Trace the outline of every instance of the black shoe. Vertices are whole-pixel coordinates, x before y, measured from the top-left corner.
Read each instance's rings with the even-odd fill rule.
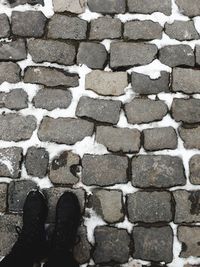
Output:
[[[79,202],[75,194],[71,192],[65,192],[60,198],[57,204],[56,211],[56,221],[55,228],[52,239],[50,250],[49,260],[45,267],[56,266],[70,266],[74,267],[79,265],[77,263],[73,257],[73,249],[75,244],[77,231],[80,224],[81,215]]]
[[[45,256],[46,252],[46,237],[45,230],[44,226],[47,215],[48,210],[46,202],[44,196],[38,191],[31,191],[28,195],[25,202],[23,209],[23,225],[22,229],[16,228],[19,235],[18,239],[14,245],[11,251],[4,259],[2,263],[10,262],[14,261],[17,267],[17,262],[21,262],[32,263],[36,262],[40,260]]]

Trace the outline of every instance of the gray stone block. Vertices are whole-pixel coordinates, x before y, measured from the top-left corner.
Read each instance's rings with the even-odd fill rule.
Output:
[[[82,180],[84,184],[89,185],[93,185],[106,186],[113,185],[117,183],[126,183],[128,180],[127,175],[128,163],[128,159],[129,158],[120,156],[108,154],[109,155],[91,155],[87,154],[83,156],[82,163],[83,169]]]
[[[166,155],[142,155],[135,157],[133,157],[132,162],[132,182],[133,186],[141,188],[148,188],[152,187],[161,188],[167,188],[180,185],[185,185],[186,181],[183,164],[181,158],[177,157],[174,157]]]
[[[16,110],[20,110],[28,107],[28,96],[26,92],[22,89],[14,89],[7,93],[0,93],[0,107],[9,108],[7,109]]]
[[[25,43],[23,39],[19,39],[9,42],[1,42],[0,45],[0,60],[2,61],[6,60],[5,61],[9,60],[12,61],[17,61],[21,60],[26,59],[26,55],[27,56]]]
[[[73,65],[75,62],[76,51],[74,45],[61,42],[54,40],[53,40],[32,39],[28,41],[28,50],[34,62],[38,63],[45,62],[49,62],[56,63],[64,65]]]
[[[184,147],[187,149],[200,149],[200,126],[195,126],[187,127],[181,126],[177,129],[179,130],[179,134],[184,143]]]
[[[15,63],[11,62],[0,62],[0,84],[2,84],[4,82],[12,83],[16,83],[20,81],[20,70],[21,72],[19,65]]]
[[[75,87],[79,85],[78,76],[78,75],[65,72],[65,71],[59,69],[44,67],[28,67],[25,71],[24,77],[24,81],[25,83],[29,83],[42,84],[49,87],[64,86],[65,88],[68,87]]]
[[[6,212],[7,206],[7,184],[5,183],[0,183],[0,212],[2,213]],[[0,250],[1,252],[1,248]]]
[[[0,14],[0,38],[5,38],[10,36],[10,26],[9,19],[6,14]]]
[[[14,0],[10,1],[10,6],[13,7],[20,5],[28,4],[32,5],[35,5],[39,4],[43,6],[44,6],[44,0]]]
[[[178,6],[181,13],[187,16],[192,17],[199,16],[200,14],[200,2],[197,0],[175,0],[175,2]]]
[[[86,39],[87,26],[87,22],[77,17],[71,17],[63,15],[58,14],[54,14],[51,18],[48,24],[48,38],[57,39],[64,39],[81,40]]]
[[[200,155],[197,154],[197,155],[192,156],[190,159],[189,164],[190,174],[189,179],[190,177],[190,182],[193,184],[199,185],[200,183]]]
[[[105,226],[101,226],[103,227],[97,227],[94,232],[95,237],[96,245],[93,255],[94,260],[96,264],[101,263],[108,263],[112,261],[112,262],[119,263],[124,263],[128,261],[129,255],[130,238],[126,230],[122,229],[118,229],[113,227]]]
[[[168,110],[167,106],[163,101],[157,100],[158,101],[151,100],[147,98],[146,99],[140,98],[135,98],[129,103],[125,104],[125,113],[127,117],[129,123],[134,124],[139,124],[162,120],[165,115],[167,114]]]
[[[199,65],[200,65],[200,45],[196,45],[195,50],[196,63]]]
[[[80,117],[94,119],[92,120],[113,124],[117,124],[120,115],[121,103],[120,101],[111,100],[97,99],[86,97],[81,97],[77,107],[76,114],[76,116]]]
[[[74,1],[68,0],[53,0],[53,7],[55,12],[69,12],[77,14],[80,14],[84,12],[85,8],[85,0],[72,0]]]
[[[126,7],[126,5],[125,0],[108,0],[110,1],[104,0],[88,0],[88,6],[91,11],[94,12],[106,14],[124,13],[125,13]]]
[[[41,141],[48,142],[55,142],[61,144],[66,144],[71,145],[83,139],[87,136],[91,136],[93,133],[94,124],[85,120],[72,118],[59,118],[55,119],[48,117],[44,117],[40,125],[38,132],[38,136]]]
[[[47,19],[41,11],[26,11],[22,12],[18,11],[13,11],[12,14],[11,19],[12,33],[15,35],[25,37],[40,37],[44,36],[45,26]]]

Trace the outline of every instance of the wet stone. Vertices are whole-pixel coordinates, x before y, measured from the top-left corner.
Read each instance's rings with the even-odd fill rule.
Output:
[[[63,15],[55,14],[51,18],[48,24],[48,38],[57,39],[64,39],[81,40],[86,39],[87,23],[86,21],[81,19],[77,17],[71,17]]]
[[[0,149],[0,176],[3,177],[9,177],[14,179],[19,178],[21,169],[22,156],[23,150],[22,152],[22,148],[15,147],[12,147],[8,148],[4,148]]]
[[[26,83],[30,83],[41,84],[50,87],[62,86],[67,87],[75,87],[79,85],[78,75],[74,74],[68,73],[62,70],[54,68],[42,67],[27,67],[25,71],[24,78],[24,82]]]
[[[71,185],[75,184],[79,181],[78,174],[80,163],[80,157],[76,154],[73,153],[69,151],[65,151],[53,160],[50,166],[49,177],[52,183],[55,184]]]
[[[159,23],[156,23],[150,20],[141,21],[137,20],[133,20],[135,21],[129,21],[125,23],[124,28],[124,38],[127,40],[146,40],[161,39],[162,37],[162,32],[163,28],[161,27]]]
[[[117,124],[120,115],[121,103],[120,101],[111,100],[97,99],[86,97],[81,97],[78,104],[76,112],[76,116],[84,118],[88,118],[92,119],[96,121],[103,122],[111,124]]]
[[[175,21],[171,24],[166,23],[165,26],[165,32],[171,39],[175,39],[181,41],[188,40],[186,41],[199,39],[199,35],[196,29],[195,30],[194,22],[192,21]]]
[[[46,148],[38,147],[30,147],[29,149],[28,147],[27,153],[25,159],[25,165],[27,173],[30,175],[41,178],[45,176],[46,176],[48,167],[49,159],[49,153],[44,149]]]
[[[36,189],[37,189],[37,184],[34,182],[30,180],[20,180],[18,181],[11,181],[8,188],[8,202],[9,210],[10,212],[14,212],[21,213],[23,210],[23,208],[27,195],[31,190]]]
[[[126,5],[125,0],[108,0],[110,1],[104,0],[88,0],[88,6],[91,11],[94,12],[106,14],[124,13],[125,13],[126,7]]]
[[[33,99],[34,106],[37,108],[40,108],[45,109],[50,111],[55,109],[58,108],[62,109],[67,108],[68,108],[71,103],[72,99],[72,95],[70,91],[66,90],[56,89],[43,89],[39,90],[35,97]]]
[[[16,83],[20,81],[20,68],[18,64],[11,62],[0,62],[0,84],[2,84],[4,82],[12,83]]]
[[[41,11],[22,11],[24,12],[17,11],[13,11],[12,14],[11,18],[12,32],[14,35],[25,37],[42,37],[44,34],[45,26],[47,19]]]
[[[178,6],[181,13],[187,16],[192,17],[199,16],[200,14],[200,4],[199,0],[175,0],[175,2]]]
[[[172,91],[177,92],[183,92],[187,94],[189,94],[200,93],[200,71],[197,69],[179,68],[174,68],[172,74],[173,79],[172,80]]]
[[[157,53],[157,48],[155,45],[151,44],[138,43],[124,42],[113,42],[115,43],[111,43],[110,54],[110,64],[111,68],[130,67],[142,65],[146,65],[150,63],[154,60]]]
[[[47,219],[47,223],[55,223],[56,207],[58,201],[61,196],[64,192],[70,192],[74,193],[77,197],[78,198],[82,214],[84,212],[85,204],[85,191],[82,189],[73,189],[66,187],[51,187],[53,188],[44,189],[43,192],[45,195],[46,196],[49,210]]]
[[[61,144],[66,144],[71,145],[83,139],[87,136],[91,136],[93,133],[94,124],[85,120],[72,118],[59,118],[55,119],[48,117],[44,117],[40,125],[38,132],[38,136],[41,141],[48,142],[53,142]]]
[[[104,45],[99,43],[85,42],[81,42],[79,46],[77,57],[77,63],[80,64],[85,64],[88,68],[95,69],[104,69],[105,64],[106,66],[107,56],[107,52]]]
[[[134,250],[133,257],[135,258],[149,261],[164,262],[168,263],[172,261],[173,257],[173,233],[171,227],[167,226],[163,227],[153,227],[147,228],[139,226],[137,226],[133,228],[133,232],[132,236],[134,240]]]
[[[18,5],[22,5],[26,4],[35,5],[39,4],[43,6],[44,6],[44,0],[13,0],[11,1],[10,2],[10,6],[13,7],[17,6]]]
[[[127,181],[127,177],[128,159],[127,157],[108,154],[109,155],[92,155],[86,154],[83,156],[82,163],[83,168],[82,179],[83,183],[87,185],[95,185],[104,186],[113,185],[117,183],[126,183]]]
[[[171,15],[171,9],[172,9],[170,0],[161,0],[163,1],[157,0],[139,0],[141,1],[135,0],[128,0],[128,9],[130,13],[134,13],[149,14],[156,12],[160,12],[165,14],[166,15]]]
[[[200,126],[197,126],[192,128],[188,128],[181,126],[177,129],[179,130],[179,134],[184,143],[184,147],[187,149],[200,149]]]
[[[166,155],[142,155],[137,157],[133,157],[132,162],[132,182],[133,186],[141,188],[147,188],[151,187],[162,188],[167,188],[180,185],[185,185],[186,181],[182,160],[178,157],[174,157]]]
[[[200,100],[198,99],[180,99],[176,98],[173,100],[172,107],[172,115],[175,120],[179,122],[180,121],[184,122],[185,123],[199,123],[200,121]]]
[[[122,151],[124,153],[134,153],[139,152],[140,148],[140,134],[139,130],[135,129],[122,128],[118,128],[107,126],[98,126],[96,132],[96,141],[101,144],[102,144],[107,147],[108,150],[114,152],[118,152]]]
[[[49,62],[56,63],[64,65],[73,65],[75,62],[76,51],[74,45],[69,44],[62,42],[54,40],[53,40],[32,39],[28,41],[28,50],[34,62],[38,63],[45,62]]]
[[[0,45],[0,60],[2,61],[4,60],[17,61],[21,60],[26,59],[26,50],[25,43],[23,39],[19,39],[14,41],[8,42],[1,42]]]
[[[128,77],[126,72],[109,72],[97,70],[91,72],[86,75],[85,86],[86,89],[92,90],[98,94],[108,96],[117,96],[122,95],[126,92],[124,92],[125,89],[128,85]]]
[[[34,130],[35,130],[37,125],[35,117],[31,115],[25,116],[20,115],[13,113],[7,113],[9,114],[0,115],[0,139],[6,141],[14,141],[16,142],[30,139],[32,135]]]
[[[159,59],[161,62],[162,63],[171,67],[182,66],[194,66],[195,64],[195,59],[193,49],[188,45],[171,45],[163,47],[159,51]]]
[[[200,222],[200,191],[191,191],[181,190],[177,190],[173,192],[173,194],[175,202],[175,215],[174,222],[179,224],[180,223],[187,223]]]
[[[193,184],[199,185],[200,183],[200,155],[195,155],[192,157],[191,158],[189,162],[190,174],[189,179],[190,177],[190,182]]]
[[[178,141],[176,132],[174,128],[172,127],[162,127],[158,128],[146,129],[143,131],[144,139],[144,146],[145,150],[152,151],[167,149],[176,149],[177,147]]]
[[[101,263],[108,263],[112,261],[116,263],[124,263],[128,261],[129,256],[129,252],[130,238],[126,230],[122,229],[118,229],[113,227],[105,226],[101,226],[103,227],[96,227],[94,233],[96,244],[96,246],[93,255],[94,260],[96,264]]]
[[[147,98],[145,99],[135,98],[129,103],[125,104],[125,113],[127,117],[129,123],[134,124],[139,124],[162,120],[162,118],[166,115],[168,110],[167,106],[164,102],[159,100],[157,101],[151,100]]]
[[[10,26],[9,19],[6,14],[0,14],[0,38],[5,38],[10,36]]]
[[[28,107],[28,96],[26,92],[22,89],[14,89],[7,93],[0,93],[0,107],[9,108],[7,109],[16,110],[20,110]]]
[[[122,24],[120,20],[116,18],[106,17],[106,16],[104,17],[100,17],[91,21],[91,23],[89,37],[90,40],[94,40],[113,39],[118,39],[120,38],[122,33],[121,34],[122,28]]]
[[[128,194],[127,199],[127,204],[129,219],[132,223],[144,222],[145,223],[167,222],[170,222],[172,219],[171,200],[171,196],[169,192],[149,192],[139,191],[137,192],[132,194]]]
[[[72,0],[74,1],[68,0],[53,0],[53,7],[55,12],[69,12],[77,14],[80,14],[84,12],[85,10],[85,0]]]
[[[137,93],[144,95],[153,94],[157,94],[161,92],[164,92],[169,93],[169,90],[170,76],[168,72],[161,71],[161,75],[160,77],[156,79],[152,79],[147,75],[134,72],[132,72],[131,77],[131,81],[132,87],[134,92]]]
[[[123,196],[121,191],[113,190],[105,190],[101,189],[99,190],[97,189],[93,191],[93,195],[91,196],[89,200],[89,204],[95,211],[98,215],[102,217],[105,222],[109,223],[116,223],[123,220],[124,216],[123,209]]]
[[[0,212],[3,213],[6,211],[7,207],[7,184],[5,183],[0,183]]]

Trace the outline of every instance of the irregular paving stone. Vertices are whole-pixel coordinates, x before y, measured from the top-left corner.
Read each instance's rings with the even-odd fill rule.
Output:
[[[119,19],[115,18],[108,17],[104,16],[105,17],[100,17],[96,19],[90,21],[90,28],[89,39],[92,40],[114,39],[117,39],[121,37],[122,25],[121,21]]]
[[[199,66],[200,64],[200,45],[196,45],[195,50],[196,62]]]
[[[15,179],[15,178],[19,178],[20,174],[21,165],[22,157],[22,148],[16,147],[9,147],[11,148],[6,148],[0,149],[0,176],[3,177],[9,177]]]
[[[5,38],[10,36],[10,27],[9,20],[6,14],[0,14],[0,38]]]
[[[132,194],[128,194],[127,199],[127,204],[129,220],[133,223],[142,222],[148,223],[165,222],[169,222],[172,220],[171,199],[171,194],[168,192],[149,192],[139,191],[137,192]]]
[[[66,185],[73,184],[71,185],[76,184],[79,180],[77,173],[78,171],[78,167],[80,163],[80,157],[76,154],[73,153],[69,151],[65,151],[53,160],[50,167],[49,176],[50,179],[53,184],[62,184]]]
[[[146,129],[143,131],[144,139],[144,146],[145,150],[152,151],[160,150],[165,149],[176,149],[177,147],[178,141],[176,132],[174,128],[172,127],[161,127],[159,128]]]
[[[115,43],[111,43],[110,52],[110,64],[111,68],[128,67],[132,66],[145,65],[151,63],[154,59],[157,53],[157,48],[155,45],[151,44],[138,43],[124,42],[113,42]]]
[[[192,21],[175,21],[171,24],[167,23],[165,25],[165,33],[172,39],[176,39],[180,41],[189,40],[187,41],[192,40],[199,39],[199,35],[194,25],[194,22]]]
[[[90,89],[99,94],[109,96],[107,95],[117,96],[121,95],[125,93],[124,90],[128,85],[128,77],[126,72],[109,72],[96,70],[91,72],[86,75],[85,86],[86,89]]]
[[[171,262],[173,258],[173,233],[171,227],[167,226],[163,227],[154,227],[146,228],[139,226],[137,226],[133,228],[133,234],[132,234],[134,241],[134,250],[133,257],[139,259],[146,260],[150,260],[154,261],[159,262],[163,261],[167,263]]]
[[[117,124],[119,118],[121,106],[121,102],[119,101],[109,100],[97,99],[86,97],[81,97],[78,104],[76,112],[76,116],[86,118],[84,117],[93,119],[97,121],[109,123],[113,124]]]
[[[171,9],[172,9],[170,0],[161,0],[163,1],[157,0],[139,0],[141,1],[135,0],[128,0],[128,8],[129,12],[134,13],[150,14],[156,12],[160,12],[165,14],[166,15],[171,15]]]
[[[129,103],[125,104],[125,113],[127,117],[129,123],[134,124],[148,123],[149,122],[161,120],[167,113],[168,109],[166,104],[162,101],[158,100],[156,101],[148,99],[143,99],[135,98]]]
[[[14,142],[30,139],[34,130],[35,130],[37,125],[35,117],[31,115],[25,116],[20,115],[13,113],[10,113],[6,114],[0,115],[0,139],[6,141],[16,141]]]
[[[20,110],[28,107],[28,96],[26,92],[22,89],[14,89],[7,93],[0,93],[0,107],[4,107],[13,110]]]
[[[175,2],[178,6],[181,13],[187,16],[192,17],[199,16],[200,14],[200,2],[197,0],[175,0]]]
[[[180,254],[181,257],[185,258],[193,256],[194,257],[199,257],[200,255],[199,247],[200,237],[199,239],[200,233],[200,227],[196,226],[191,227],[185,226],[179,226],[178,229],[178,239],[181,243],[182,241],[182,250]],[[198,265],[196,266],[198,267]]]
[[[197,69],[178,68],[174,68],[172,74],[173,79],[172,80],[172,90],[175,92],[183,92],[187,94],[200,93],[200,71]]]
[[[123,196],[121,191],[113,190],[104,190],[102,189],[98,190],[98,189],[93,191],[93,195],[91,196],[89,201],[90,205],[95,211],[98,215],[99,215],[108,223],[115,223],[123,220],[124,216],[123,209]]]
[[[13,11],[12,14],[11,18],[12,32],[14,35],[25,37],[42,37],[44,34],[45,26],[47,19],[41,11],[22,11],[24,12],[17,11]]]
[[[146,40],[161,39],[162,37],[162,31],[163,29],[159,23],[154,22],[150,20],[141,21],[139,20],[132,20],[134,21],[129,21],[125,23],[124,28],[124,38],[127,40]]]
[[[77,17],[71,17],[63,15],[55,14],[51,18],[48,25],[48,38],[57,39],[66,39],[81,40],[86,39],[87,23],[86,21],[81,19]]]
[[[24,40],[20,39],[17,39],[17,40],[9,42],[1,42],[0,45],[0,60],[5,60],[16,61],[26,59],[26,49]]]
[[[72,99],[72,95],[70,91],[66,90],[56,89],[42,89],[41,91],[40,89],[33,99],[34,106],[37,108],[41,108],[46,109],[50,111],[57,108],[64,109],[64,108],[68,108],[71,103]]]
[[[186,181],[182,160],[178,157],[174,157],[166,155],[142,155],[137,157],[133,157],[132,162],[132,182],[133,186],[141,188],[155,187],[160,188],[167,188],[180,185],[185,185]]]
[[[53,188],[44,189],[43,193],[44,193],[47,199],[48,206],[49,210],[47,219],[47,223],[55,223],[56,207],[58,201],[61,196],[64,192],[70,192],[74,193],[77,197],[78,198],[82,214],[84,212],[85,204],[85,191],[82,189],[73,189],[65,187],[51,187]]]
[[[173,100],[172,107],[172,115],[175,120],[179,122],[180,121],[187,123],[199,123],[200,121],[200,100],[198,99],[180,99],[176,98]]]
[[[66,144],[70,145],[74,144],[79,141],[80,141],[87,136],[91,136],[93,134],[93,130],[94,126],[93,123],[86,121],[86,120],[70,118],[59,118],[55,119],[48,117],[44,117],[40,125],[38,132],[38,136],[41,141],[48,142],[55,142],[61,144]]]
[[[163,47],[159,51],[159,59],[161,62],[162,63],[171,67],[182,66],[180,65],[187,66],[193,66],[195,65],[195,61],[193,49],[188,45],[171,45]]]
[[[164,92],[169,93],[170,74],[167,72],[161,71],[160,76],[158,79],[152,79],[147,75],[134,72],[132,72],[131,76],[131,80],[132,88],[135,93],[138,93],[144,95],[153,94],[157,94],[161,92]]]
[[[45,176],[46,175],[49,161],[49,153],[44,149],[46,148],[36,147],[32,147],[28,148],[25,160],[25,165],[27,173],[30,175],[41,178]]]
[[[70,44],[65,43],[54,40],[30,39],[28,43],[28,50],[34,62],[38,63],[45,62],[49,62],[61,64],[66,65],[73,65],[75,61],[76,51],[74,46]]]
[[[10,62],[0,62],[0,84],[2,84],[4,82],[12,83],[16,83],[20,81],[20,67],[16,63]]]
[[[94,260],[96,264],[101,263],[108,263],[112,261],[116,263],[124,263],[128,261],[129,256],[129,252],[130,238],[126,230],[122,229],[118,229],[113,227],[105,226],[101,226],[103,227],[96,227],[94,233],[95,237],[96,245],[93,255]]]
[[[94,12],[106,14],[124,13],[125,13],[126,7],[126,5],[125,0],[108,0],[110,1],[104,0],[88,0],[88,6],[91,11]]]
[[[79,264],[83,264],[90,261],[91,255],[90,257],[90,252],[92,248],[92,247],[88,241],[87,238],[87,230],[85,226],[80,226],[78,230],[78,234],[76,234],[80,237],[80,241],[75,245],[73,253],[76,260]]]
[[[190,176],[189,175],[190,181],[192,184],[196,184],[196,185],[200,184],[200,155],[195,155],[192,157],[191,158],[189,162]]]
[[[84,184],[89,185],[95,185],[104,186],[113,185],[117,183],[126,183],[127,181],[127,175],[128,161],[127,157],[125,157],[114,155],[109,154],[107,155],[91,155],[87,154],[83,156],[82,163],[83,169],[82,180]]]
[[[40,4],[44,6],[44,1],[42,0],[11,0],[13,1],[9,1],[11,7],[14,7],[18,5],[28,4],[33,5]]]
[[[70,87],[75,87],[79,85],[78,76],[78,75],[65,72],[65,71],[59,69],[44,67],[27,67],[25,71],[24,78],[24,82],[27,83],[31,83],[42,84],[51,87],[61,86]]]
[[[200,149],[200,126],[199,126],[192,128],[187,128],[180,126],[178,130],[179,130],[179,134],[181,138],[184,142],[184,147],[188,149]]]
[[[109,151],[116,152],[131,153],[139,152],[140,148],[140,133],[137,129],[119,128],[108,126],[97,126],[96,135],[96,141],[101,144],[102,144],[107,147]]]
[[[174,222],[177,223],[187,223],[200,222],[200,203],[199,205],[200,199],[200,191],[191,191],[181,190],[177,190],[173,192],[173,194],[175,202],[175,213]]]
[[[8,254],[10,251],[13,245],[16,241],[18,237],[18,235],[16,231],[16,226],[21,227],[22,227],[22,217],[18,215],[6,214],[4,215],[0,215],[0,256],[4,256]]]
[[[53,0],[53,7],[55,12],[69,12],[77,14],[80,14],[84,12],[85,8],[85,0],[72,0],[74,1],[68,0]]]
[[[3,183],[0,183],[0,212],[2,213],[6,211],[7,205],[7,184]]]
[[[8,188],[8,201],[9,211],[12,212],[22,212],[23,208],[27,195],[31,190],[36,189],[37,189],[37,184],[34,182],[30,180],[20,180],[18,181],[11,181]]]
[[[107,59],[107,52],[104,45],[99,43],[85,42],[81,42],[83,43],[80,43],[77,56],[77,63],[80,64],[84,64],[88,67],[92,69],[104,69]]]

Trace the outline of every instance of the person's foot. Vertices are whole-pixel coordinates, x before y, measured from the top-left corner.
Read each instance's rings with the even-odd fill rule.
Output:
[[[25,202],[23,209],[23,225],[22,229],[16,228],[19,235],[18,239],[14,245],[11,251],[3,260],[4,263],[11,261],[18,261],[18,260],[26,262],[31,262],[33,263],[38,261],[44,257],[46,253],[46,237],[45,230],[44,226],[47,215],[48,210],[47,206],[46,201],[42,193],[38,191],[31,191],[28,195]]]

